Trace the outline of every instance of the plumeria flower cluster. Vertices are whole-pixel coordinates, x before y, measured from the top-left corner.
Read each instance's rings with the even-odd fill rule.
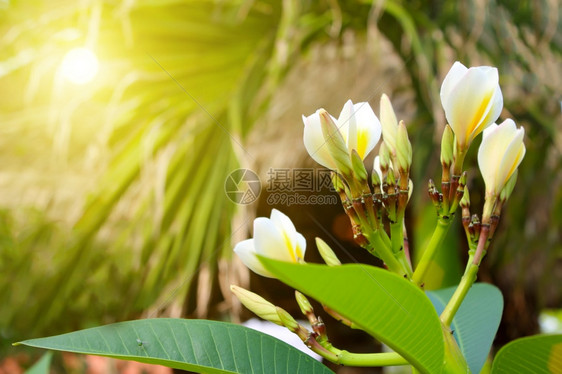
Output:
[[[458,204],[462,202],[463,220],[471,248],[471,257],[476,265],[480,262],[498,222],[501,208],[513,190],[518,168],[525,154],[524,137],[524,128],[517,128],[513,119],[507,119],[500,124],[496,124],[503,108],[503,98],[499,83],[498,70],[493,67],[484,66],[468,68],[456,61],[443,81],[440,94],[443,106],[448,123],[442,139],[441,161],[443,169],[442,178],[442,193],[438,194],[434,186],[430,182],[430,195],[437,207],[439,215],[454,214]],[[476,216],[470,216],[468,191],[465,187],[466,175],[462,173],[464,158],[468,149],[473,141],[479,133],[483,133],[482,140],[478,152],[478,163],[486,188],[485,202],[481,220]],[[478,244],[478,249],[473,248]]]
[[[384,262],[386,268],[423,288],[426,275],[435,254],[441,245],[457,209],[461,206],[463,222],[470,248],[466,272],[458,289],[462,298],[475,279],[478,268],[496,228],[502,208],[513,189],[517,175],[517,170],[525,154],[524,133],[510,118],[496,125],[502,110],[503,100],[497,68],[485,66],[468,68],[456,61],[443,81],[440,94],[443,107],[448,122],[442,135],[440,160],[442,165],[441,191],[430,179],[428,193],[436,209],[438,221],[434,232],[415,271],[410,264],[404,220],[406,208],[413,187],[409,176],[412,163],[412,148],[405,123],[398,119],[388,96],[383,94],[380,101],[380,121],[367,102],[346,102],[337,119],[323,109],[303,118],[304,126],[303,142],[308,153],[318,163],[332,171],[332,181],[352,226],[356,242]],[[307,243],[289,218],[273,208],[270,218],[259,217],[254,222],[253,238],[238,243],[233,249],[245,265],[258,274],[268,277],[275,277],[260,261],[260,256],[293,263],[303,263]],[[232,289],[241,302],[260,316],[288,328],[299,336],[314,351],[336,363],[334,347],[329,343],[322,320],[316,316],[305,296],[297,292],[295,298],[312,327],[312,332],[298,324],[288,313],[249,291],[233,286]],[[478,153],[478,163],[486,188],[482,219],[470,213],[470,200],[467,185],[467,174],[463,169],[464,160],[469,148],[480,133],[484,133]],[[324,241],[316,239],[317,248],[328,266],[337,266],[341,264],[334,252]],[[363,162],[380,142],[382,138],[370,177]],[[441,320],[449,326],[458,305],[446,309]],[[352,327],[352,323],[325,306],[326,312]]]

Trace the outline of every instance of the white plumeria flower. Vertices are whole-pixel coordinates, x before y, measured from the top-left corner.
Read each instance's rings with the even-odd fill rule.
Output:
[[[518,130],[514,121],[509,118],[499,125],[494,124],[487,128],[483,133],[483,138],[478,153],[478,164],[486,186],[486,195],[491,196],[498,196],[509,179],[517,169],[525,154],[526,150],[523,142],[524,130],[521,126]]]
[[[497,120],[502,110],[503,104],[503,98],[499,83],[499,78],[497,68],[485,66],[467,68],[457,60],[453,65],[444,80],[441,87],[440,96],[447,120],[456,136],[458,148],[464,151],[468,148],[475,137],[486,128]]]
[[[336,125],[346,144],[350,155],[354,148],[363,160],[374,148],[380,139],[381,135],[381,124],[368,103],[364,102],[354,104],[349,99],[344,106],[337,121],[332,116],[332,119]],[[304,130],[303,140],[305,147],[312,158],[320,164],[332,170],[337,170],[337,165],[330,153],[323,135],[319,111],[317,111],[306,118],[303,114]]]
[[[274,278],[274,275],[267,271],[256,256],[256,254],[273,259],[283,261],[297,263],[299,260],[304,258],[306,247],[306,241],[302,234],[297,232],[291,220],[286,215],[275,209],[272,210],[270,218],[262,217],[254,219],[254,237],[240,242],[235,246],[234,251],[246,266],[256,273],[266,277]]]

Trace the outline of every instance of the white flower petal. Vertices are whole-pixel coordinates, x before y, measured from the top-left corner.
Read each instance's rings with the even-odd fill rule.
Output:
[[[498,194],[522,161],[525,153],[525,148],[523,143],[524,129],[520,128],[512,133],[512,140],[506,148],[505,153],[499,165],[497,178],[498,186],[496,192]],[[509,120],[514,124],[513,121]]]
[[[238,256],[243,263],[251,270],[260,275],[267,277],[275,277],[270,272],[266,270],[258,259],[257,260],[254,244],[254,239],[248,239],[238,243],[234,248],[234,251]]]
[[[276,209],[272,209],[271,216],[271,220],[283,234],[284,234],[290,245],[290,248],[295,248],[297,244],[297,232],[293,223],[288,216]]]
[[[493,124],[484,131],[481,144],[478,151],[478,164],[483,178],[486,186],[490,186],[495,185],[496,165],[493,160],[496,158],[497,154],[493,144],[494,138],[493,134],[497,131],[498,126],[497,124]]]
[[[289,248],[290,243],[283,233],[270,219],[263,217],[259,217],[254,220],[254,236],[256,252],[257,253],[266,257],[282,261],[294,262],[293,255]]]
[[[317,162],[327,168],[335,171],[337,167],[333,159],[330,154],[323,136],[319,114],[317,112],[307,117],[303,116],[303,121],[305,125],[304,130],[303,141],[306,149],[310,156]]]
[[[298,258],[304,259],[304,257],[306,250],[306,241],[303,235],[299,233],[297,233],[297,245],[295,249],[295,257]]]
[[[361,159],[364,159],[375,147],[379,141],[381,136],[382,128],[380,121],[376,116],[368,102],[361,102],[353,105],[355,123],[356,125],[356,142],[355,140],[356,148],[352,148],[348,146],[348,150],[356,149]]]
[[[460,81],[467,72],[468,68],[458,61],[456,61],[451,68],[444,79],[441,87],[440,94],[441,100],[444,107],[450,96],[452,90]]]
[[[478,164],[485,182],[487,194],[498,195],[502,189],[521,162],[525,154],[525,147],[523,142],[524,132],[523,128],[517,129],[515,124],[510,118],[499,125],[494,124],[484,130],[483,139],[478,152]]]
[[[498,119],[502,111],[503,107],[503,96],[499,85],[497,85],[491,101],[489,109],[487,115],[483,119],[479,128],[475,129],[470,136],[470,142],[484,129],[488,127]]]
[[[337,126],[344,139],[349,150],[356,149],[357,137],[357,127],[356,120],[354,114],[354,106],[351,100],[348,100],[344,105],[336,123]]]

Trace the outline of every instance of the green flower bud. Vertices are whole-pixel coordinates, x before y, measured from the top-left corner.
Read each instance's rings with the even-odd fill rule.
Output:
[[[310,303],[308,299],[301,293],[297,291],[295,291],[295,297],[298,304],[302,313],[305,315],[307,315],[314,312],[313,308]]]
[[[383,94],[381,97],[380,106],[380,123],[381,121],[383,140],[384,142],[392,154],[396,154],[397,144],[398,121],[394,111],[391,103],[387,95]]]
[[[281,321],[281,325],[289,329],[290,331],[295,332],[299,329],[299,325],[297,321],[286,311],[283,309],[279,307],[275,307],[279,320]]]
[[[341,178],[337,173],[332,171],[331,174],[331,180],[335,190],[339,193],[345,193],[345,185]]]
[[[272,304],[260,296],[252,292],[237,286],[231,285],[230,289],[243,305],[255,314],[261,318],[279,325],[284,326],[279,316],[275,305]]]
[[[450,168],[453,162],[454,152],[455,139],[454,134],[450,126],[446,124],[443,134],[441,144],[441,162],[444,168]]]
[[[316,240],[316,244],[319,252],[321,256],[328,266],[337,266],[341,265],[341,263],[331,248],[321,239],[317,237],[315,240]]]
[[[362,183],[366,183],[368,175],[365,167],[363,161],[355,149],[351,151],[351,160],[354,174],[357,180]]]
[[[318,111],[320,118],[321,126],[324,139],[329,152],[339,170],[344,176],[351,175],[352,165],[349,155],[348,148],[344,139],[338,128],[327,111],[321,109]]]
[[[385,143],[380,144],[379,153],[379,158],[380,168],[383,176],[383,178],[386,172],[387,174],[390,164],[390,153],[388,148]]]
[[[461,208],[469,208],[470,206],[470,198],[469,194],[468,187],[465,186],[464,188],[463,195],[462,200],[461,198],[459,205],[460,203]]]
[[[398,165],[396,165],[400,171],[406,172],[410,170],[410,168],[412,161],[412,147],[408,137],[407,129],[403,121],[400,121],[398,127],[396,149],[396,157]]]
[[[396,183],[396,180],[394,176],[394,173],[390,172],[387,176],[387,183],[389,187],[394,187]]]
[[[372,185],[375,187],[379,187],[380,189],[381,183],[381,178],[376,170],[373,170],[371,176]]]

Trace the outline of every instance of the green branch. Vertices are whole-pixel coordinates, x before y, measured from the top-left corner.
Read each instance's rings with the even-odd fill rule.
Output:
[[[436,226],[430,241],[423,254],[421,259],[412,276],[412,281],[419,286],[424,283],[424,279],[429,268],[438,249],[441,245],[449,229],[452,219],[446,219],[439,218]]]
[[[475,280],[479,267],[471,263],[468,269],[462,278],[458,286],[453,295],[447,304],[440,317],[441,320],[446,327],[450,327],[451,324],[455,315]]]

